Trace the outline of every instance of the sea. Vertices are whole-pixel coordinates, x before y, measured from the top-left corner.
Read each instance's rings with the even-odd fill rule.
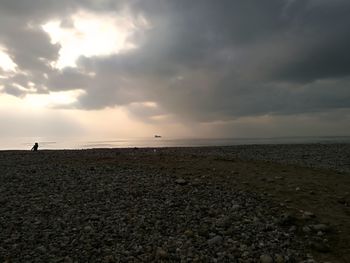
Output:
[[[259,144],[257,145],[268,144],[305,144],[310,143],[315,144],[346,143],[350,143],[350,136],[310,136],[306,137],[284,137],[262,138],[169,138],[165,137],[157,138],[154,137],[144,138],[112,139],[106,140],[86,140],[74,139],[52,138],[32,138],[0,139],[0,150],[30,150],[36,141],[39,143],[39,149],[55,150],[56,149],[81,149],[104,148],[123,148],[146,147],[152,148],[157,147],[194,147],[217,146],[250,145]]]

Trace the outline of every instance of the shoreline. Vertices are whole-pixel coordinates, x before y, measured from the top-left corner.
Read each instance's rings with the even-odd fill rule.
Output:
[[[269,161],[289,165],[298,165],[304,167],[332,170],[343,173],[350,173],[350,143],[297,143],[295,144],[253,144],[239,145],[217,146],[179,146],[170,147],[166,146],[158,147],[131,147],[109,148],[56,149],[39,149],[39,152],[46,152],[65,151],[70,152],[79,151],[128,151],[136,149],[140,151],[157,150],[166,153],[186,152],[188,154],[194,154],[203,156],[210,155],[223,155],[233,158],[239,158],[243,160]],[[28,152],[31,150],[0,150],[0,153],[5,152]]]
[[[35,153],[27,151],[0,151],[0,179],[1,225],[0,259],[45,260],[77,261],[124,262],[163,261],[175,262],[182,259],[205,261],[248,260],[259,262],[261,255],[290,262],[294,259],[307,260],[313,259],[317,262],[349,262],[350,251],[347,245],[350,241],[350,179],[347,163],[350,145],[346,144],[320,145],[253,145],[220,147],[132,148],[73,150],[43,150]]]

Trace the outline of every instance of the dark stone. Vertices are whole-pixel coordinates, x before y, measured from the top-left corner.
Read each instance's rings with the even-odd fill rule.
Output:
[[[297,220],[297,218],[293,215],[289,213],[286,213],[282,214],[282,215],[278,221],[279,225],[284,226],[291,226],[296,224]]]
[[[328,244],[326,244],[323,242],[311,242],[310,247],[315,250],[319,252],[326,253],[330,252],[330,248]]]

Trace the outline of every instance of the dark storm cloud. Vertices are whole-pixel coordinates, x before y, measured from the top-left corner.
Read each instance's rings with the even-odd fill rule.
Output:
[[[2,19],[0,42],[6,45],[11,56],[19,67],[31,73],[23,83],[28,79],[53,91],[77,89],[82,89],[86,92],[75,106],[87,109],[98,109],[128,104],[131,111],[143,117],[140,102],[154,101],[166,114],[174,114],[183,119],[202,121],[228,120],[244,116],[256,116],[266,114],[283,115],[325,111],[350,107],[350,56],[348,50],[350,39],[347,26],[350,22],[350,2],[345,0],[328,1],[314,0],[248,0],[198,1],[172,0],[94,1],[24,1],[1,1],[0,12],[6,14]],[[137,49],[107,57],[79,58],[77,69],[53,70],[47,63],[57,59],[59,47],[50,44],[48,36],[37,28],[25,27],[29,22],[39,24],[51,17],[61,17],[65,26],[70,26],[69,15],[80,8],[96,12],[118,10],[126,6],[135,17],[141,14],[150,22],[152,28],[134,33],[132,40],[139,45]],[[5,86],[5,91],[14,94],[20,93],[11,85],[15,80],[10,77]],[[159,115],[159,111],[148,109],[147,118],[152,114]],[[39,92],[47,92],[44,87]],[[89,76],[86,72],[96,73]]]

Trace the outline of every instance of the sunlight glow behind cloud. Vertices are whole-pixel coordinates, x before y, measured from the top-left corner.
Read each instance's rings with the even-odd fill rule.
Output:
[[[43,30],[50,35],[52,44],[58,44],[62,47],[59,52],[59,60],[53,63],[54,67],[61,69],[65,67],[76,67],[76,61],[81,56],[91,57],[94,56],[106,56],[137,48],[137,45],[129,39],[137,30],[149,27],[147,20],[141,16],[134,19],[127,11],[120,14],[98,14],[81,11],[69,17],[69,25],[65,26],[63,21],[56,20],[48,22],[42,26]]]
[[[5,50],[0,47],[0,68],[1,68],[5,71],[10,71],[8,72],[15,71],[17,66],[10,57],[5,51]]]
[[[48,94],[31,94],[27,95],[24,99],[25,104],[26,104],[31,107],[38,108],[52,107],[63,106],[68,106],[76,102],[78,97],[83,93],[85,93],[81,90],[73,90],[69,91],[51,92]]]

